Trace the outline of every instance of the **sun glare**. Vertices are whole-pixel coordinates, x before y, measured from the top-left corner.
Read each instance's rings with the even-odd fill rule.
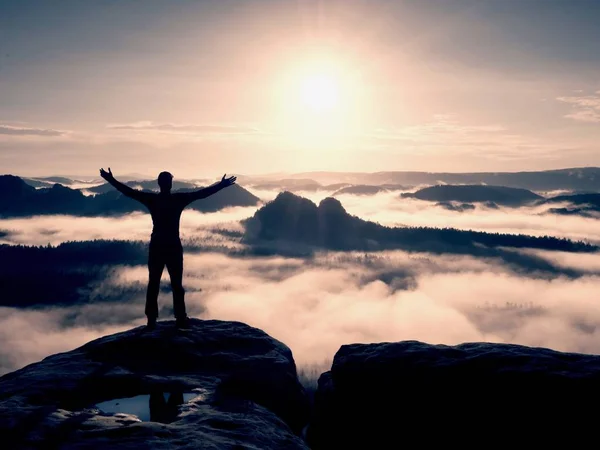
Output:
[[[303,104],[315,112],[319,112],[332,109],[337,105],[338,101],[339,89],[335,79],[327,74],[316,74],[308,76],[302,81],[300,89],[300,99]]]
[[[312,150],[322,162],[329,155],[336,158],[336,149],[347,148],[354,144],[356,132],[364,127],[365,117],[370,109],[365,101],[364,89],[361,82],[360,73],[351,62],[334,54],[324,57],[300,59],[286,68],[274,90],[277,107],[273,109],[273,127],[289,147],[302,150],[302,158],[312,158],[307,151]]]

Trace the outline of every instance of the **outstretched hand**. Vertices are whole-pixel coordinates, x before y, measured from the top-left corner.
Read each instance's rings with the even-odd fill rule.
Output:
[[[236,180],[236,177],[234,176],[228,177],[230,178],[225,178],[226,176],[226,174],[224,174],[222,180],[221,178],[220,185],[223,187],[227,187],[232,185],[235,184]]]
[[[108,181],[114,179],[114,177],[110,168],[109,166],[108,171],[109,172],[105,171],[102,167],[100,170],[100,174],[102,178]]]

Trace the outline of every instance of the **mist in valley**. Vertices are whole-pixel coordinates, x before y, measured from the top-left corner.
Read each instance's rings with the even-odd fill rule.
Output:
[[[256,207],[232,207],[213,213],[186,211],[182,217],[181,229],[184,245],[188,246],[184,258],[184,283],[188,312],[192,317],[242,321],[265,331],[290,346],[300,367],[326,367],[339,347],[345,343],[417,340],[433,343],[455,344],[468,341],[508,342],[576,352],[600,352],[600,307],[596,300],[600,284],[600,253],[576,253],[529,249],[506,249],[504,254],[534,259],[553,269],[524,269],[507,257],[483,257],[394,250],[371,252],[316,250],[308,255],[290,256],[289,251],[260,256],[241,240],[244,230],[243,220],[253,215],[259,208],[277,196],[278,190],[258,191],[247,188],[262,200]],[[57,352],[70,350],[94,338],[145,324],[143,312],[147,274],[142,246],[134,262],[107,264],[106,270],[96,272],[76,301],[20,307],[13,305],[0,307],[0,372],[8,372]],[[487,208],[479,205],[467,212],[450,211],[433,203],[403,198],[396,191],[369,195],[341,195],[337,197],[349,214],[390,226],[424,226],[560,237],[600,243],[600,231],[594,218],[548,214],[545,206]],[[0,219],[4,244],[32,246],[56,246],[65,242],[109,239],[146,243],[151,230],[150,216],[141,212],[114,218],[55,216]],[[161,309],[159,320],[172,319],[171,294],[166,269],[159,301]],[[299,193],[317,203],[331,192]]]

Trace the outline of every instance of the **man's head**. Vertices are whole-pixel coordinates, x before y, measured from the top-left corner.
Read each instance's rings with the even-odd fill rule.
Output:
[[[160,188],[161,192],[170,192],[170,191],[172,187],[172,182],[173,176],[170,172],[162,171],[158,176],[158,184]]]

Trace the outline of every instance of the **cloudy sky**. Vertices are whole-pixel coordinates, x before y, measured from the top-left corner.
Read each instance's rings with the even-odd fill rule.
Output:
[[[182,177],[215,177],[225,172],[248,174],[307,170],[364,171],[399,170],[457,171],[531,170],[600,165],[600,52],[596,51],[600,36],[600,2],[593,0],[363,0],[206,0],[202,1],[32,0],[0,0],[0,166],[3,172],[23,175],[60,174],[96,175],[99,166],[111,166],[115,174],[134,173],[153,174],[165,168]]]

